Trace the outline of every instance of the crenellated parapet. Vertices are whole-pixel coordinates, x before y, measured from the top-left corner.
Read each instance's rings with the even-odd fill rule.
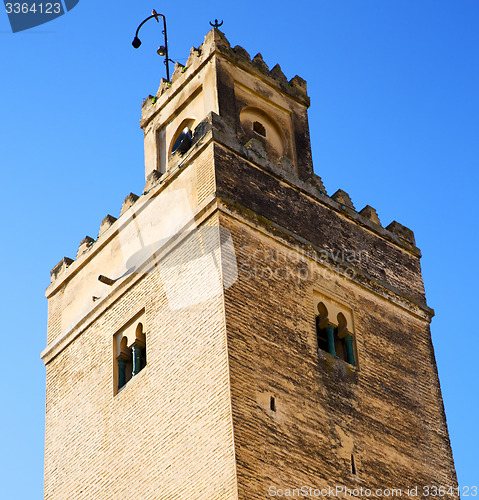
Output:
[[[77,253],[77,258],[81,256],[84,253],[89,250],[90,246],[91,247],[95,240],[89,236],[85,236],[85,237],[80,243]]]
[[[51,277],[51,282],[53,283],[60,275],[64,273],[67,269],[74,261],[73,259],[67,257],[63,257],[61,261],[52,268],[50,273]]]
[[[408,244],[415,246],[415,239],[413,231],[405,226],[404,226],[396,221],[393,221],[385,228],[400,239]]]
[[[232,47],[224,34],[216,29],[212,29],[206,36],[203,44],[197,48],[192,47],[185,65],[176,62],[170,83],[162,79],[156,96],[149,96],[142,105],[146,107],[156,104],[157,100],[163,96],[167,97],[175,93],[176,88],[189,78],[196,70],[215,54],[220,54],[232,62],[237,66],[242,67],[257,74],[286,93],[297,99],[302,101],[309,107],[306,81],[297,75],[288,81],[279,64],[277,64],[270,70],[260,52],[251,58],[250,54],[242,47],[238,45]]]
[[[377,211],[372,207],[368,205],[366,205],[363,209],[359,211],[359,214],[374,224],[381,226],[380,220],[377,214]]]
[[[337,202],[341,205],[347,207],[348,207],[353,210],[355,210],[355,208],[349,195],[349,194],[344,191],[340,189],[339,188],[331,197],[332,199]]]
[[[101,222],[99,231],[98,236],[99,237],[109,229],[114,223],[114,222],[118,219],[108,214]]]

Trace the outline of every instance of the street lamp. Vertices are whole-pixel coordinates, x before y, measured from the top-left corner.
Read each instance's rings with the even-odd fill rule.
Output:
[[[139,30],[148,20],[155,18],[159,24],[159,17],[162,17],[164,26],[162,33],[164,34],[164,45],[160,46],[157,51],[158,55],[166,57],[164,63],[166,67],[166,71],[167,81],[170,82],[169,69],[169,62],[175,62],[168,58],[168,48],[167,37],[166,20],[165,15],[159,14],[153,9],[152,15],[145,19],[138,27],[132,44],[135,49],[139,48],[142,42],[138,37]]]

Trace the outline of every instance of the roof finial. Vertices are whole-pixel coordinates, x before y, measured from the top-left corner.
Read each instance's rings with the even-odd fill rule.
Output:
[[[223,24],[223,20],[219,23],[218,24],[218,19],[215,19],[215,24],[214,24],[210,22],[210,24],[213,28],[217,29]]]

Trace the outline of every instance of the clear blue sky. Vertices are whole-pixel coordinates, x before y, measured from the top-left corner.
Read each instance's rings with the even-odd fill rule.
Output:
[[[340,188],[348,192],[359,210],[368,203],[377,209],[384,226],[394,219],[413,229],[423,254],[422,265],[429,305],[436,309],[432,333],[457,472],[461,486],[477,484],[478,417],[477,342],[477,268],[478,232],[476,210],[479,173],[479,2],[475,0],[353,0],[204,2],[190,1],[160,3],[81,0],[71,12],[45,25],[12,35],[5,12],[0,11],[0,156],[3,208],[1,257],[3,262],[2,310],[3,328],[0,429],[0,497],[15,500],[42,499],[45,368],[39,356],[46,344],[47,303],[43,293],[49,282],[49,270],[64,256],[75,257],[78,244],[85,235],[96,237],[101,219],[108,213],[118,216],[123,198],[131,191],[141,194],[144,184],[142,132],[139,127],[141,101],[149,94],[155,94],[164,69],[156,50],[162,32],[153,22],[142,29],[143,46],[136,51],[130,46],[136,27],[154,8],[167,16],[171,58],[184,63],[191,47],[200,45],[214,18],[224,19],[223,29],[232,45],[241,44],[253,57],[259,50],[270,67],[279,62],[288,79],[298,74],[307,80],[312,103],[309,114],[315,171],[321,176],[330,195]]]

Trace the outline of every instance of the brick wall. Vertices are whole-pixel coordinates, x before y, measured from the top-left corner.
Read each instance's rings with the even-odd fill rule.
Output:
[[[268,498],[268,488],[319,487],[342,485],[369,488],[406,488],[417,485],[456,486],[456,481],[430,335],[427,321],[341,276],[332,274],[321,279],[321,266],[292,255],[295,249],[287,246],[245,213],[223,216],[221,224],[232,232],[240,267],[239,280],[225,294],[236,456],[240,499]],[[317,291],[352,307],[357,339],[358,369],[317,349],[312,295]],[[270,395],[276,398],[276,412],[270,411]],[[357,469],[355,476],[351,471],[351,453]],[[307,263],[310,273],[300,272]]]
[[[179,498],[212,499],[236,498],[235,467],[223,302],[221,295],[203,297],[203,302],[185,309],[172,309],[168,301],[160,274],[157,270],[147,274],[106,309],[94,322],[47,364],[45,499],[142,499]],[[115,396],[113,385],[113,335],[144,307],[148,365]],[[182,261],[182,246],[176,252],[176,261]],[[214,218],[206,224],[216,225]]]

